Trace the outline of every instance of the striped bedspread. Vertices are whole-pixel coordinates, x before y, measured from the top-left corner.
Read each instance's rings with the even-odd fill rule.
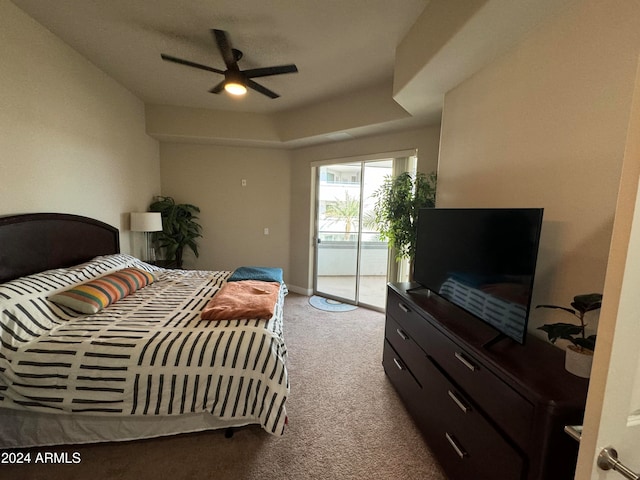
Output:
[[[224,420],[261,424],[266,431],[276,435],[283,434],[286,417],[285,405],[289,391],[282,326],[285,285],[281,286],[275,313],[269,320],[244,319],[219,321],[202,320],[199,313],[228,277],[229,272],[187,271],[158,269],[126,255],[116,255],[98,259],[78,267],[41,273],[0,285],[0,407],[66,414],[116,416],[137,415],[166,416],[205,411]],[[52,293],[130,265],[152,271],[159,277],[156,282],[124,298],[93,315],[81,315],[46,300]]]

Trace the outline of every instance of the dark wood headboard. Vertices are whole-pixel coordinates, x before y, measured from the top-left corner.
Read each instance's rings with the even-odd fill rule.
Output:
[[[0,283],[23,276],[50,269],[71,266],[85,262],[98,255],[119,253],[119,233],[117,228],[97,220],[76,215],[51,213],[35,213],[0,217]]]

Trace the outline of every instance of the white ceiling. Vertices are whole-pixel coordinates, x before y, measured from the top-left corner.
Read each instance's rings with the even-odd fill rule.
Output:
[[[362,87],[381,83],[393,77],[395,49],[430,0],[96,0],[12,0],[16,5],[147,103],[225,110],[266,113],[301,107]],[[273,100],[250,90],[245,97],[238,99],[225,94],[213,95],[207,91],[223,79],[217,74],[163,61],[159,54],[164,53],[224,70],[224,64],[210,32],[213,27],[229,32],[233,47],[244,52],[239,68],[244,69],[296,63],[299,73],[255,80],[282,96]]]
[[[250,132],[246,138],[227,137],[217,132],[202,138],[202,132],[190,132],[186,141],[243,143],[294,147],[388,132],[439,122],[444,94],[512,47],[547,17],[580,0],[12,0],[14,4],[148,104],[210,110],[213,115],[222,110],[279,119],[278,130],[288,130],[288,137],[254,138]],[[247,69],[295,63],[300,72],[255,80],[282,96],[274,100],[251,90],[243,98],[207,92],[222,80],[222,75],[161,60],[161,52],[223,70],[224,64],[210,32],[212,28],[228,31],[233,47],[244,52],[239,68]],[[154,138],[180,141],[173,131],[151,131]],[[326,121],[328,109],[332,109],[332,121]]]

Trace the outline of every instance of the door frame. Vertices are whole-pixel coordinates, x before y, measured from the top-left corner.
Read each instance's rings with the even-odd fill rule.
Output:
[[[358,234],[356,281],[356,296],[354,301],[318,291],[317,285],[318,269],[318,241],[319,219],[320,167],[338,164],[361,163],[362,175],[360,189],[360,202],[362,206],[364,191],[362,184],[364,177],[364,163],[373,162],[389,159],[393,160],[392,175],[396,175],[406,167],[408,163],[400,165],[399,159],[413,157],[417,158],[417,149],[402,150],[385,152],[376,154],[347,157],[311,162],[313,187],[312,191],[314,192],[312,219],[313,223],[312,243],[313,249],[313,267],[312,290],[314,295],[319,294],[328,298],[345,303],[361,306],[375,310],[384,311],[384,307],[379,307],[359,302],[359,281],[361,257],[361,230]],[[387,282],[390,272],[396,272],[395,261],[390,252],[387,261]],[[359,225],[362,225],[362,208],[359,213]]]
[[[596,467],[597,457],[602,449],[611,445],[621,450],[620,461],[624,463],[630,460],[636,464],[629,467],[640,468],[637,445],[618,444],[626,434],[633,433],[635,439],[640,433],[640,426],[635,426],[632,433],[626,423],[635,382],[638,382],[639,357],[637,347],[640,334],[640,326],[635,320],[639,312],[628,312],[629,301],[623,297],[623,288],[629,289],[629,280],[625,283],[625,276],[633,272],[637,275],[638,265],[628,261],[630,252],[634,253],[639,245],[630,245],[630,241],[640,242],[637,237],[640,226],[640,137],[640,62],[639,58],[622,168],[603,294],[603,303],[599,321],[598,340],[594,356],[575,478],[582,479],[610,478],[614,479],[623,478],[618,472],[606,473]]]

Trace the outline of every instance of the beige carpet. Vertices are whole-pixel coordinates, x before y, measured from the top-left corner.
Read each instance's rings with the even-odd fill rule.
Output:
[[[285,301],[285,339],[288,346],[291,393],[288,405],[289,425],[283,437],[274,437],[253,426],[237,430],[230,440],[220,431],[207,432],[133,442],[45,448],[43,452],[78,452],[82,461],[75,465],[0,465],[0,478],[37,480],[68,479],[96,480],[101,479],[218,479],[223,480],[256,479],[300,479],[441,480],[445,478],[384,374],[381,364],[385,315],[361,308],[350,312],[335,313],[319,311],[308,304],[308,298],[291,293]]]

